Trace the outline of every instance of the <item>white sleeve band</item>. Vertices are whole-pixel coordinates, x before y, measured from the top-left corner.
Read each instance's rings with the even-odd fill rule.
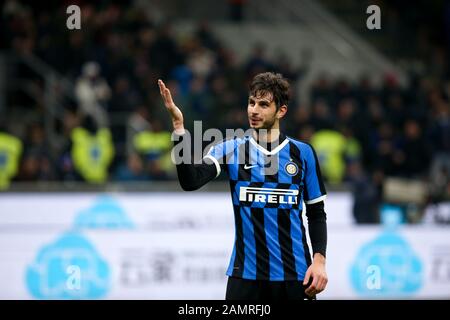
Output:
[[[211,155],[206,155],[203,159],[207,158],[211,160],[214,164],[216,168],[217,172],[216,177],[217,178],[221,172],[221,168],[219,163],[218,160]]]
[[[321,201],[325,200],[325,199],[327,195],[326,194],[319,197],[314,199],[305,201],[305,204],[312,204],[317,203]]]

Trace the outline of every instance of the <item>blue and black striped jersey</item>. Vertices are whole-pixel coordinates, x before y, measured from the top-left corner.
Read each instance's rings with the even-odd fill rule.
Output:
[[[311,204],[322,201],[327,195],[321,177],[319,165],[316,154],[310,145],[282,135],[278,146],[270,151],[257,143],[254,138],[248,136],[226,140],[213,146],[205,157],[209,159],[215,164],[218,176],[223,169],[228,173],[235,220],[235,241],[227,275],[247,279],[279,281],[288,280],[303,280],[308,266],[311,264],[311,255],[307,244],[305,230],[302,220],[302,201]]]

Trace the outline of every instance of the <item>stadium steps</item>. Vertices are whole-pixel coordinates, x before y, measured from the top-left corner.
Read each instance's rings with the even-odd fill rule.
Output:
[[[201,8],[191,9],[186,12],[174,13],[175,29],[181,33],[189,32],[201,21],[208,20],[212,29],[235,53],[240,62],[246,57],[256,43],[264,43],[269,57],[273,57],[280,50],[285,52],[294,65],[299,65],[302,51],[307,50],[311,52],[313,56],[309,77],[313,78],[318,74],[323,72],[336,76],[344,76],[350,79],[357,79],[363,74],[371,74],[376,84],[388,72],[396,73],[401,83],[405,83],[406,78],[404,72],[379,51],[376,46],[388,47],[389,43],[375,35],[370,35],[378,41],[375,46],[348,27],[328,10],[316,2],[309,0],[280,0],[275,3],[270,0],[247,0],[244,13],[245,20],[240,23],[235,23],[228,20],[227,13],[227,1],[213,1],[199,0],[202,4]],[[355,21],[365,28],[365,21]],[[185,3],[185,0],[179,0],[175,2]]]
[[[1,58],[6,67],[4,66],[6,82],[2,89],[6,102],[6,106],[2,112],[7,112],[8,124],[8,128],[11,133],[21,136],[25,135],[25,127],[11,125],[15,123],[28,124],[35,122],[43,122],[46,134],[51,145],[51,151],[58,150],[64,144],[64,139],[56,128],[57,122],[63,120],[63,108],[68,99],[73,98],[73,83],[62,75],[57,72],[53,67],[47,64],[36,56],[32,55],[18,55],[8,51],[1,52]],[[29,100],[29,104],[24,105],[13,101],[9,101],[9,93],[20,94],[26,96]],[[17,75],[14,71],[19,69],[33,75],[34,76],[28,78]]]

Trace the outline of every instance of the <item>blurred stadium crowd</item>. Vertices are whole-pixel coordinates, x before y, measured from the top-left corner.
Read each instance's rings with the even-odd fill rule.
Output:
[[[38,98],[30,97],[15,87],[8,87],[5,106],[0,111],[0,132],[19,138],[21,147],[17,147],[17,171],[8,181],[86,181],[92,183],[167,180],[177,179],[170,159],[171,141],[171,125],[160,100],[156,80],[165,79],[173,93],[174,99],[184,112],[188,129],[194,120],[203,120],[203,128],[247,128],[246,108],[248,83],[256,73],[267,71],[280,72],[292,82],[293,93],[288,115],[284,122],[286,134],[313,144],[319,155],[324,176],[329,185],[349,184],[355,191],[356,206],[360,205],[360,222],[377,222],[374,209],[381,200],[383,183],[386,177],[401,177],[427,182],[431,191],[429,201],[448,199],[450,194],[450,85],[447,61],[448,50],[444,47],[442,64],[411,73],[406,87],[401,85],[394,74],[386,74],[381,85],[376,85],[370,75],[363,76],[356,82],[323,74],[314,79],[306,97],[301,97],[297,89],[309,71],[308,60],[296,67],[282,55],[275,59],[268,57],[263,44],[255,44],[254,50],[242,64],[237,62],[233,50],[220,41],[205,22],[199,23],[197,29],[188,36],[178,36],[169,23],[157,23],[126,1],[120,5],[104,0],[98,6],[82,4],[82,29],[70,31],[66,27],[66,3],[46,8],[44,4],[5,1],[2,8],[1,31],[1,51],[16,57],[36,56],[73,84],[71,92],[65,95],[52,123],[56,134],[49,137],[44,79],[21,62],[8,65],[9,71],[16,78],[32,79],[32,89]],[[13,146],[13,142],[0,135],[0,142]],[[443,48],[430,47],[430,54]],[[92,165],[92,159],[101,162],[101,166]],[[8,160],[0,158],[0,169]]]

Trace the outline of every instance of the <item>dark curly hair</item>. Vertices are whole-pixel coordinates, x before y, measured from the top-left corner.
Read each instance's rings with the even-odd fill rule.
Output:
[[[268,93],[272,94],[277,110],[281,105],[288,105],[290,92],[289,91],[290,86],[288,81],[279,73],[266,72],[258,74],[254,77],[250,86],[250,95],[256,97],[260,97]]]

